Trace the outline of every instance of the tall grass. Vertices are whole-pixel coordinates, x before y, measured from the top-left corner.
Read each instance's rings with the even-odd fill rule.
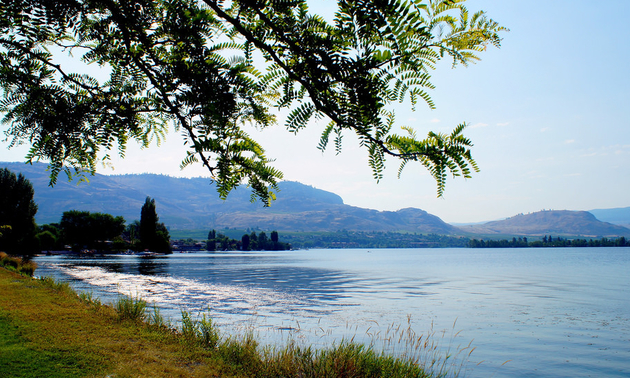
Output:
[[[369,344],[354,343],[354,338],[342,341],[327,348],[315,349],[310,346],[301,346],[291,338],[285,346],[261,346],[250,331],[239,337],[232,336],[222,339],[210,319],[204,314],[200,320],[194,320],[189,313],[182,311],[182,322],[181,335],[185,341],[213,349],[227,362],[248,376],[263,377],[379,377],[397,378],[408,377],[457,377],[461,375],[468,359],[473,350],[470,345],[453,347],[452,343],[459,334],[455,332],[447,339],[447,331],[439,332],[431,331],[426,335],[418,334],[413,330],[409,316],[406,325],[392,325],[382,333],[369,334],[372,340]],[[449,344],[445,350],[441,344],[447,340]]]
[[[143,300],[137,295],[134,297],[130,295],[130,296],[121,295],[114,303],[113,306],[118,316],[119,320],[128,320],[140,322],[145,321],[147,317],[146,310],[147,306],[147,302]]]
[[[102,306],[101,300],[97,297],[94,297],[93,292],[89,291],[91,292],[82,292],[78,294],[79,299],[83,302],[92,306],[95,308],[98,308]]]
[[[435,331],[432,324],[427,333],[419,334],[412,328],[411,316],[407,316],[407,324],[392,324],[382,333],[378,332],[371,334],[372,340],[370,346],[380,345],[383,354],[395,355],[401,358],[421,367],[426,371],[431,372],[431,376],[438,377],[445,377],[449,376],[456,377],[461,373],[474,349],[471,341],[466,345],[453,345],[460,333],[456,329],[456,320],[448,334],[449,330]]]
[[[218,329],[213,324],[212,319],[204,314],[200,320],[196,320],[191,317],[190,313],[182,310],[181,312],[182,318],[182,324],[181,331],[184,341],[196,343],[205,348],[213,349],[217,347],[220,337]]]
[[[55,278],[45,276],[40,278],[40,282],[45,286],[50,288],[54,290],[67,295],[76,296],[76,292],[71,288],[68,282],[58,282],[53,279]]]
[[[147,323],[158,329],[167,329],[171,330],[173,328],[170,321],[166,321],[162,315],[158,306],[154,303],[152,311],[147,314],[147,320],[146,318]]]
[[[300,345],[290,338],[284,346],[261,346],[251,330],[243,335],[222,337],[221,333],[209,316],[205,314],[196,319],[188,312],[182,310],[182,320],[180,329],[175,329],[165,322],[157,307],[153,305],[153,311],[147,311],[147,303],[138,296],[121,295],[112,306],[117,320],[130,320],[155,332],[165,332],[179,340],[183,352],[202,348],[205,355],[214,360],[222,361],[230,372],[236,375],[265,378],[288,377],[318,378],[322,377],[373,378],[398,378],[459,377],[473,349],[470,345],[453,347],[452,343],[459,335],[453,331],[449,341],[447,333],[431,331],[427,334],[418,334],[413,330],[410,316],[406,324],[392,325],[384,331],[366,332],[370,342],[365,344],[355,342],[353,338],[336,343],[329,347],[317,349],[310,346]],[[68,283],[57,283],[51,278],[40,279],[45,285],[62,292],[73,292]],[[82,302],[97,306],[101,303],[90,294],[78,294]],[[441,345],[447,339],[449,344],[445,349]]]

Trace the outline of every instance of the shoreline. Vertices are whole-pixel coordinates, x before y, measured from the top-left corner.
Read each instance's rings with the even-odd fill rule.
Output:
[[[291,343],[283,348],[262,348],[250,334],[239,338],[222,337],[220,330],[213,327],[211,319],[187,320],[179,331],[166,325],[156,309],[153,315],[146,314],[143,306],[141,316],[135,320],[121,317],[120,301],[112,306],[106,305],[88,295],[79,296],[65,283],[56,283],[51,279],[38,279],[25,277],[0,267],[0,345],[3,362],[0,366],[0,376],[29,377],[36,376],[59,377],[253,377],[364,377],[421,377],[457,375],[457,372],[446,372],[444,366],[430,366],[433,373],[423,370],[421,362],[392,357],[375,351],[368,346],[342,342],[327,349],[314,350],[310,347],[301,348]],[[124,305],[133,310],[141,300],[126,297]]]

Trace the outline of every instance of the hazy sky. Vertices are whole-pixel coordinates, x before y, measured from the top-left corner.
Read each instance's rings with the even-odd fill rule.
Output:
[[[474,65],[452,69],[446,63],[433,72],[434,90],[430,93],[438,107],[435,111],[421,105],[412,113],[404,103],[397,110],[398,124],[415,127],[419,135],[425,135],[429,130],[447,132],[463,121],[470,125],[465,134],[474,141],[473,155],[482,170],[470,179],[450,179],[444,197],[437,199],[435,182],[421,166],[408,165],[400,180],[396,178],[398,163],[390,158],[385,179],[378,184],[373,180],[365,151],[360,150],[355,140],[347,133],[342,154],[336,157],[333,149],[322,154],[316,147],[325,120],[294,136],[279,125],[260,132],[252,131],[266,149],[268,156],[276,159],[275,166],[284,172],[286,180],[297,181],[339,194],[346,204],[381,210],[396,210],[407,207],[416,207],[438,216],[448,222],[472,222],[493,220],[544,209],[584,210],[630,206],[630,78],[630,22],[630,0],[587,1],[583,0],[468,0],[467,5],[472,12],[483,8],[494,19],[510,29],[504,36],[502,49],[491,48],[481,55],[482,60]],[[185,151],[178,133],[171,133],[166,144],[141,151],[131,144],[125,160],[113,160],[114,169],[102,167],[99,173],[112,174],[152,172],[180,176],[208,176],[201,167],[178,168]],[[25,148],[8,150],[3,142],[0,154],[1,161],[20,161],[25,153]]]

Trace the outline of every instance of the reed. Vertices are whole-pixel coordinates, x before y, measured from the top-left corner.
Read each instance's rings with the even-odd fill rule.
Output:
[[[152,311],[147,315],[147,323],[154,327],[158,329],[166,329],[170,330],[173,328],[170,321],[166,321],[162,315],[158,306],[154,302]]]
[[[78,294],[79,299],[83,302],[94,307],[94,308],[98,308],[102,306],[102,302],[101,301],[98,297],[94,297],[93,292],[89,291],[91,292],[82,292]]]
[[[423,370],[431,372],[431,376],[438,377],[459,377],[475,348],[469,343],[465,345],[454,344],[460,334],[456,329],[457,319],[453,324],[448,335],[449,330],[435,331],[432,323],[429,330],[421,335],[413,329],[411,316],[408,316],[406,324],[390,324],[382,334],[378,332],[370,335],[372,339],[370,345],[374,346],[379,345],[383,354],[395,355],[421,367]]]
[[[119,320],[128,320],[136,322],[140,322],[144,321],[147,317],[146,310],[147,306],[147,302],[143,300],[137,295],[135,297],[131,296],[122,295],[114,302],[113,306],[116,311]]]
[[[181,333],[184,340],[214,349],[223,360],[245,375],[265,378],[282,376],[291,377],[394,377],[459,377],[473,349],[470,345],[453,347],[452,342],[457,338],[458,333],[451,334],[446,349],[441,345],[447,338],[447,331],[439,332],[431,331],[427,334],[419,334],[414,331],[409,316],[405,325],[392,325],[382,333],[368,334],[371,339],[369,344],[355,343],[353,337],[327,348],[315,349],[310,346],[300,346],[294,339],[289,339],[286,346],[261,346],[255,338],[251,330],[240,336],[231,336],[222,340],[208,317],[204,314],[201,320],[194,320],[189,313],[182,311],[182,326]],[[208,324],[208,331],[202,331],[202,324]]]
[[[182,322],[181,333],[184,341],[191,343],[195,343],[205,348],[210,349],[216,348],[220,339],[220,335],[218,330],[214,325],[211,318],[204,313],[200,320],[194,320],[190,314],[183,310],[181,311],[182,317]]]

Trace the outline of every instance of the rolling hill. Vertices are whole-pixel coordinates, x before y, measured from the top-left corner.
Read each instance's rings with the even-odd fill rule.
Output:
[[[63,212],[69,210],[80,210],[106,213],[123,216],[128,222],[139,219],[141,207],[148,195],[155,199],[160,220],[173,230],[245,229],[250,228],[267,230],[307,232],[318,231],[402,231],[423,234],[458,235],[481,235],[485,237],[562,235],[566,236],[599,237],[630,236],[630,228],[598,220],[593,214],[583,211],[545,211],[529,214],[520,214],[507,219],[479,224],[455,227],[444,222],[438,217],[416,208],[408,208],[396,211],[380,211],[349,206],[336,194],[295,182],[281,182],[278,198],[271,207],[265,208],[259,202],[251,203],[249,188],[241,187],[232,192],[225,201],[220,199],[209,178],[180,178],[151,174],[117,175],[110,176],[97,174],[87,183],[76,184],[60,177],[55,187],[48,187],[49,179],[45,164],[0,163],[0,167],[5,167],[16,173],[21,172],[32,182],[35,190],[35,200],[39,207],[36,219],[39,224],[59,222]],[[625,209],[592,210],[604,219],[618,219],[622,225],[629,212]]]
[[[151,174],[107,176],[98,174],[89,178],[89,183],[79,184],[65,181],[62,176],[55,187],[49,187],[46,164],[0,163],[0,167],[5,167],[16,173],[20,172],[32,182],[35,190],[35,200],[39,207],[36,219],[39,224],[58,222],[63,212],[69,210],[80,210],[106,213],[123,216],[129,222],[139,218],[141,207],[147,195],[155,199],[160,220],[172,229],[195,229],[256,228],[283,231],[335,231],[339,230],[360,231],[403,231],[427,234],[431,233],[447,235],[462,233],[459,229],[422,210],[410,208],[393,212],[365,209],[346,205],[338,195],[295,182],[283,182],[279,184],[280,190],[277,201],[267,208],[258,203],[250,203],[250,191],[245,187],[238,188],[224,201],[220,199],[209,178],[180,178]]]

